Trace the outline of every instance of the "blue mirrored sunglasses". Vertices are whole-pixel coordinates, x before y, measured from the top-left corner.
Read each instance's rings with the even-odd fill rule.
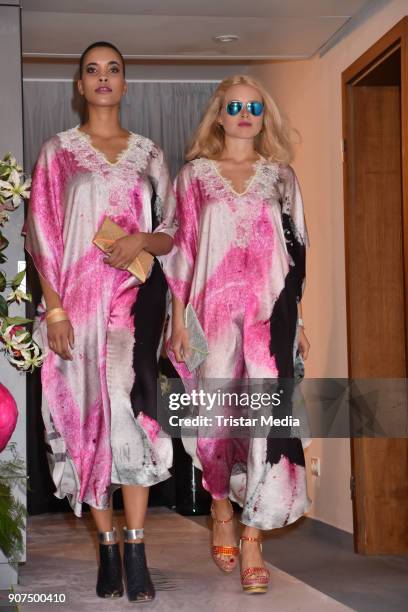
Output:
[[[245,104],[247,109],[251,114],[255,116],[259,116],[263,113],[264,107],[263,103],[258,101],[252,101]],[[243,109],[244,103],[240,101],[232,101],[227,103],[226,108],[228,114],[234,116],[238,114]]]

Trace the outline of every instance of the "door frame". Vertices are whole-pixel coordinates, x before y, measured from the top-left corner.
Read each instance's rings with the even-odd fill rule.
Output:
[[[353,377],[350,352],[351,342],[350,317],[350,290],[348,241],[349,237],[349,207],[350,197],[348,184],[347,143],[348,127],[347,118],[349,113],[348,104],[348,87],[361,75],[385,59],[389,53],[399,47],[401,55],[401,147],[402,203],[403,243],[404,272],[405,326],[405,347],[406,363],[408,363],[408,16],[402,19],[347,68],[342,73],[342,121],[343,165],[344,218],[346,297],[348,374],[349,378]],[[364,536],[360,531],[357,516],[357,504],[355,495],[355,483],[352,475],[350,485],[353,500],[354,548],[355,552],[362,553],[367,552]],[[353,468],[355,464],[355,451],[353,438],[350,438],[351,464]]]

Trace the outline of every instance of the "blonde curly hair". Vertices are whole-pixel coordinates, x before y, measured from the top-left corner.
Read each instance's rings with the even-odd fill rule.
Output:
[[[257,152],[270,161],[288,164],[293,160],[293,142],[290,134],[297,131],[290,128],[288,121],[282,115],[273,99],[260,82],[254,78],[246,75],[235,75],[226,78],[221,82],[211,97],[205,113],[191,141],[186,154],[187,161],[200,157],[212,158],[216,159],[222,153],[224,146],[224,131],[218,122],[218,116],[223,104],[227,90],[234,85],[248,85],[258,90],[261,95],[264,106],[262,131],[256,136],[254,145]]]

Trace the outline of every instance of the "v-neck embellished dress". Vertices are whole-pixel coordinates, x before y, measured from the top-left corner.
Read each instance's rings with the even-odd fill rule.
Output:
[[[208,388],[219,380],[221,384],[235,379],[294,380],[297,343],[297,305],[303,295],[305,274],[305,253],[308,240],[299,185],[293,167],[259,159],[243,193],[238,193],[222,174],[216,161],[199,158],[185,164],[176,180],[178,227],[172,252],[164,258],[164,269],[172,293],[185,305],[192,304],[208,340],[209,355],[198,369],[191,374],[183,363],[177,363],[170,348],[169,355],[187,390]],[[305,463],[303,449],[311,440],[292,437],[282,438],[265,436],[233,439],[233,428],[228,432],[205,438],[199,428],[195,439],[182,438],[196,465],[203,470],[203,485],[215,499],[230,497],[243,507],[241,520],[244,524],[262,529],[281,527],[296,520],[311,507],[306,488]],[[201,413],[209,415],[204,407]]]
[[[72,361],[66,361],[48,349],[44,299],[40,305],[35,336],[46,352],[42,373],[43,396],[42,411],[50,451],[49,460],[57,497],[67,497],[76,515],[81,516],[83,501],[98,509],[108,509],[111,490],[122,484],[152,485],[168,478],[172,459],[171,439],[161,433],[157,421],[149,415],[149,406],[135,413],[132,407],[131,394],[135,379],[134,349],[135,327],[144,325],[144,320],[135,320],[133,308],[140,290],[136,278],[126,271],[115,269],[104,263],[104,254],[91,242],[107,216],[128,232],[163,232],[173,237],[176,229],[174,222],[175,202],[174,193],[162,151],[149,139],[130,132],[127,146],[114,163],[110,163],[102,152],[92,146],[90,138],[76,127],[56,135],[43,145],[34,171],[26,229],[26,246],[38,271],[58,294],[73,326],[75,337]]]

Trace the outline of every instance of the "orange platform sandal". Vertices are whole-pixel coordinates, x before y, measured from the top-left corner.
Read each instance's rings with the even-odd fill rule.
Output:
[[[211,554],[214,561],[218,568],[225,572],[230,572],[234,570],[238,564],[239,554],[240,550],[238,546],[224,545],[211,545]],[[214,522],[220,524],[224,524],[233,520],[234,516],[234,512],[231,505],[231,514],[228,519],[222,520],[216,518],[213,505],[211,505],[211,516]]]
[[[241,584],[245,593],[253,594],[260,593],[267,593],[270,577],[270,573],[268,568],[260,566],[258,567],[254,567],[249,567],[242,571],[241,572]],[[260,544],[261,552],[262,550],[262,539],[258,537],[251,537],[241,536],[240,541],[240,550],[242,541],[256,542]]]

